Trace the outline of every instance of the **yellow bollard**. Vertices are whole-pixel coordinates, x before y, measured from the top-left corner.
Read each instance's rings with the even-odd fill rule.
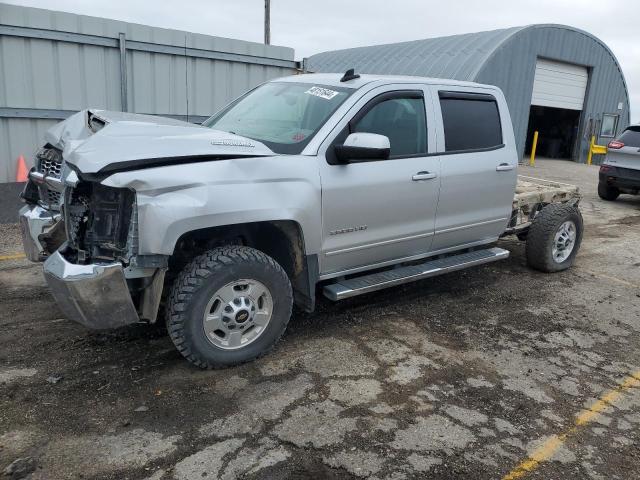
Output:
[[[533,167],[534,165],[535,167],[535,158],[537,146],[539,132],[535,130],[534,134],[531,152],[530,160],[529,165]]]
[[[587,165],[591,165],[592,164],[593,148],[595,144],[595,136],[592,136],[590,141],[588,154],[587,161]]]

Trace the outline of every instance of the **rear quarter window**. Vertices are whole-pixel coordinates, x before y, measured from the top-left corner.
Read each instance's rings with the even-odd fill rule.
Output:
[[[632,127],[626,129],[618,139],[627,146],[634,147],[640,147],[640,127]]]
[[[484,94],[469,94],[461,92],[444,92],[439,92],[445,139],[445,148],[447,152],[486,149],[498,147],[503,144],[502,131],[497,102],[493,96]]]

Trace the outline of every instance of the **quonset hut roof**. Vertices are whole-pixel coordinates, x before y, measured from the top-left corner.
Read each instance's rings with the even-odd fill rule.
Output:
[[[439,78],[444,78],[473,81],[490,56],[514,34],[527,27],[515,27],[506,29],[472,33],[389,44],[360,47],[320,53],[309,58],[307,68],[311,71],[340,72],[347,68],[355,67],[357,72],[368,73],[412,75]]]
[[[533,30],[563,30],[571,34],[577,34],[587,37],[601,46],[611,58],[621,72],[617,59],[605,43],[588,32],[570,26],[554,24],[534,24],[503,29],[423,39],[412,41],[352,48],[325,52],[314,55],[307,59],[307,69],[312,72],[341,72],[347,68],[356,68],[356,72],[380,74],[414,75],[428,77],[475,81],[482,68],[497,51],[506,45],[515,36]]]
[[[589,33],[569,26],[550,24],[533,25],[390,44],[360,47],[319,53],[308,58],[304,64],[306,71],[341,73],[352,67],[358,73],[404,75],[451,79],[497,85],[504,93],[511,113],[519,154],[524,153],[537,58],[542,58],[584,66],[589,69],[589,83],[582,113],[580,149],[576,159],[583,158],[589,143],[581,136],[590,121],[598,122],[604,113],[616,112],[620,114],[619,130],[629,124],[629,96],[624,76],[617,60],[605,43]]]

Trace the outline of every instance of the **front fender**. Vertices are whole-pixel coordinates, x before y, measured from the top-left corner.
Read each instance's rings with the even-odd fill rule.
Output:
[[[306,255],[317,254],[320,248],[321,214],[320,180],[315,157],[297,155],[271,157],[216,160],[191,164],[167,166],[135,171],[117,173],[102,181],[104,185],[135,190],[137,198],[139,238],[139,255],[157,254],[172,255],[177,241],[183,234],[195,230],[219,226],[271,220],[293,220],[301,226],[305,239]]]

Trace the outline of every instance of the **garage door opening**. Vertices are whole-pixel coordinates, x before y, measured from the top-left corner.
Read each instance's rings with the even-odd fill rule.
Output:
[[[534,132],[538,130],[539,134],[537,149],[537,156],[558,159],[573,159],[581,112],[577,110],[537,106],[531,106],[529,117],[526,145],[526,152],[529,156],[532,147]]]
[[[539,132],[537,155],[550,158],[565,159],[574,159],[579,156],[574,154],[574,150],[578,133],[581,112],[583,108],[588,78],[588,70],[585,66],[577,65],[538,57],[536,64],[525,150],[528,155],[531,151],[533,138],[535,130]]]

